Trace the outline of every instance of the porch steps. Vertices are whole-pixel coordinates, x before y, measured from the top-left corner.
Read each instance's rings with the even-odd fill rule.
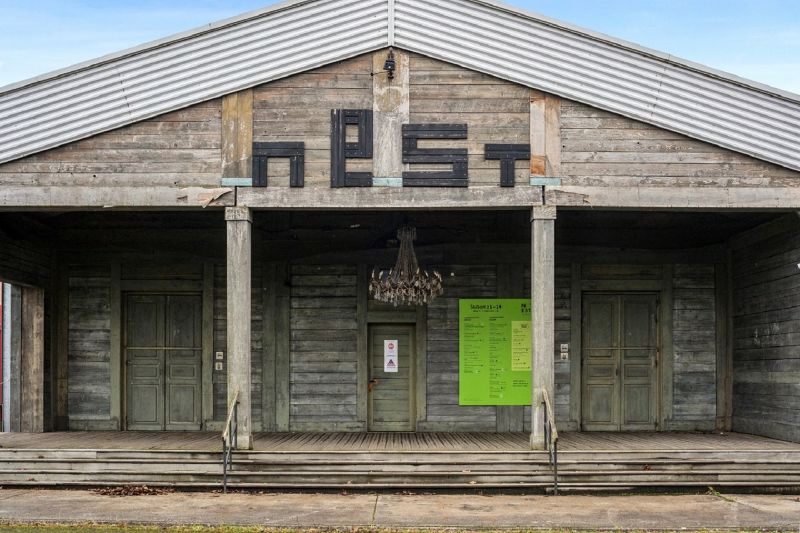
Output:
[[[485,488],[546,490],[552,487],[553,477],[545,452],[517,452],[485,452],[318,451],[241,452],[235,455],[233,471],[229,473],[229,487],[242,489],[472,489]],[[561,490],[593,490],[671,487],[800,487],[800,450],[684,451],[622,451],[567,451],[559,453],[559,485]],[[106,486],[129,485],[169,486],[198,489],[213,489],[221,487],[221,453],[183,451],[63,450],[0,449],[0,486]]]

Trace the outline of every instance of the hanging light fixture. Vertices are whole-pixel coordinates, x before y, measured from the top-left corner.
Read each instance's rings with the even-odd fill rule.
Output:
[[[375,300],[396,305],[424,305],[429,303],[435,298],[443,293],[442,277],[440,273],[435,270],[431,273],[419,267],[413,246],[413,242],[416,238],[416,229],[411,226],[402,226],[398,231],[397,235],[400,242],[400,248],[395,266],[387,272],[382,270],[373,270],[368,290]]]

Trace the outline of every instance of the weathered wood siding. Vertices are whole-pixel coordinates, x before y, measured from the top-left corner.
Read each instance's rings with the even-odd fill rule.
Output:
[[[681,429],[704,430],[713,430],[716,416],[716,316],[715,289],[715,265],[674,265],[673,275],[673,420],[681,425]]]
[[[800,442],[800,333],[800,276],[797,265],[800,254],[800,223],[793,214],[775,223],[767,225],[747,235],[733,250],[734,355],[733,366],[733,430]]]
[[[560,344],[565,343],[571,343],[572,310],[571,305],[571,264],[557,263],[555,271],[555,351],[554,355],[555,393],[554,406],[556,421],[564,426],[569,424],[570,416],[571,372],[571,360],[562,360],[560,353]],[[530,266],[525,266],[525,271],[524,293],[526,298],[531,297],[531,279]],[[530,406],[525,406],[525,430],[529,432],[531,423]]]
[[[12,162],[0,165],[0,181],[3,185],[40,186],[218,186],[221,175],[221,103],[216,99],[141,122]]]
[[[497,186],[500,182],[500,162],[485,160],[484,144],[528,144],[530,140],[530,113],[531,89],[418,54],[410,54],[410,123],[429,123],[468,124],[468,139],[463,141],[431,141],[420,143],[420,147],[431,147],[468,148],[470,186],[492,185]],[[527,184],[530,174],[530,164],[526,161],[517,161],[516,166],[516,179],[518,184]],[[448,165],[412,165],[414,171],[424,170],[449,169]]]
[[[421,426],[429,431],[496,431],[496,408],[492,406],[459,406],[459,298],[495,298],[497,294],[497,271],[495,266],[472,266],[446,265],[435,267],[444,275],[444,294],[429,304],[427,330],[427,421]]]
[[[357,339],[358,335],[356,311],[357,307],[356,266],[336,265],[314,266],[296,265],[291,268],[291,303],[290,430],[295,431],[327,431],[365,429],[364,422],[357,419]]]
[[[107,423],[107,429],[112,429],[110,408],[111,398],[111,265],[96,264],[91,266],[69,266],[69,288],[68,399],[69,429],[76,430],[98,427],[97,422]]]
[[[213,353],[223,352],[222,370],[215,369],[216,357],[214,359],[212,374],[213,402],[213,421],[223,423],[227,416],[227,300],[226,264],[215,264],[214,268],[213,311],[214,319],[214,344]],[[252,409],[251,420],[255,431],[260,431],[263,425],[261,396],[262,392],[263,356],[263,342],[262,329],[264,321],[262,291],[262,270],[259,264],[254,264],[252,270],[251,341],[251,383]]]
[[[305,142],[305,187],[330,187],[331,113],[332,109],[373,109],[373,103],[371,54],[358,57],[254,88],[253,118],[254,126],[253,142],[280,141]],[[269,163],[269,186],[289,187],[289,164],[287,159],[271,159]],[[372,171],[372,159],[349,159],[348,172]],[[348,141],[356,141],[348,128]]]
[[[562,164],[563,185],[610,186],[640,185],[673,187],[678,186],[796,186],[800,173],[771,164],[666,130],[579,103],[563,100],[561,108]]]

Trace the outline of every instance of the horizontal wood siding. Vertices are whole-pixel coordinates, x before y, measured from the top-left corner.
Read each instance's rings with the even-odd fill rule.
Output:
[[[562,164],[563,185],[607,186],[748,186],[781,187],[797,185],[800,173],[777,166],[669,131],[579,103],[563,100],[561,108]]]
[[[468,125],[468,139],[461,141],[428,141],[420,143],[420,147],[468,148],[470,185],[475,186],[485,185],[500,186],[500,161],[485,159],[484,144],[530,144],[530,111],[531,89],[418,54],[410,54],[410,123],[464,123]],[[530,174],[530,165],[528,161],[516,161],[516,183],[527,185]],[[415,165],[410,166],[412,171],[449,169],[449,165]]]
[[[224,357],[222,370],[213,369],[212,374],[213,400],[214,410],[212,419],[216,422],[224,422],[227,416],[227,361],[228,357],[227,340],[227,288],[226,265],[217,263],[214,267],[214,346],[213,353],[222,352]],[[253,399],[251,410],[251,418],[255,432],[262,430],[262,404],[261,400],[263,367],[262,363],[263,343],[262,327],[264,318],[263,314],[262,283],[262,267],[255,263],[252,268],[251,343],[251,395]]]
[[[91,266],[73,266],[69,268],[69,277],[68,402],[68,409],[70,429],[81,429],[87,421],[110,421],[111,381],[110,377],[111,359],[111,266],[98,264]]]
[[[4,185],[39,186],[218,186],[221,175],[221,101],[216,99],[173,112],[9,163],[0,165],[0,183]]]
[[[372,59],[370,54],[359,57],[300,74],[254,88],[254,142],[290,141],[305,142],[305,186],[330,187],[331,121],[331,109],[373,109],[372,76]],[[270,159],[268,164],[269,176],[269,186],[289,187],[289,159]],[[349,159],[347,165],[347,171],[372,171],[372,159]],[[357,141],[348,128],[348,141]]]
[[[716,411],[716,327],[715,272],[714,265],[674,265],[673,282],[673,420],[681,423],[681,429],[714,430]]]
[[[733,250],[733,291],[734,313],[733,372],[733,430],[800,442],[800,272],[797,265],[800,257],[800,223],[793,214],[784,219],[751,233],[746,244]]]
[[[444,275],[444,295],[431,302],[428,308],[427,335],[427,419],[423,426],[426,431],[496,431],[496,406],[459,406],[459,298],[495,298],[497,294],[497,270],[495,266],[435,266]]]
[[[356,312],[357,302],[357,269],[355,265],[325,265],[315,266],[295,265],[291,267],[290,412],[290,430],[295,431],[365,430],[364,422],[357,419],[357,339],[358,333]]]
[[[555,268],[555,309],[554,313],[555,321],[555,351],[554,356],[555,390],[554,408],[557,423],[564,425],[569,423],[570,415],[571,374],[572,354],[570,359],[562,361],[560,353],[560,344],[565,343],[571,343],[571,264],[558,262]],[[524,297],[530,297],[531,291],[530,266],[525,266]],[[531,418],[530,413],[530,406],[525,406],[525,430],[530,431]]]

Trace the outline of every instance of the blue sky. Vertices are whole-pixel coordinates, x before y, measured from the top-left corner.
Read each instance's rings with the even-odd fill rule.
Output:
[[[510,4],[662,51],[800,94],[800,1],[790,0],[505,0]],[[272,4],[269,0],[0,0],[0,86],[222,19]]]

